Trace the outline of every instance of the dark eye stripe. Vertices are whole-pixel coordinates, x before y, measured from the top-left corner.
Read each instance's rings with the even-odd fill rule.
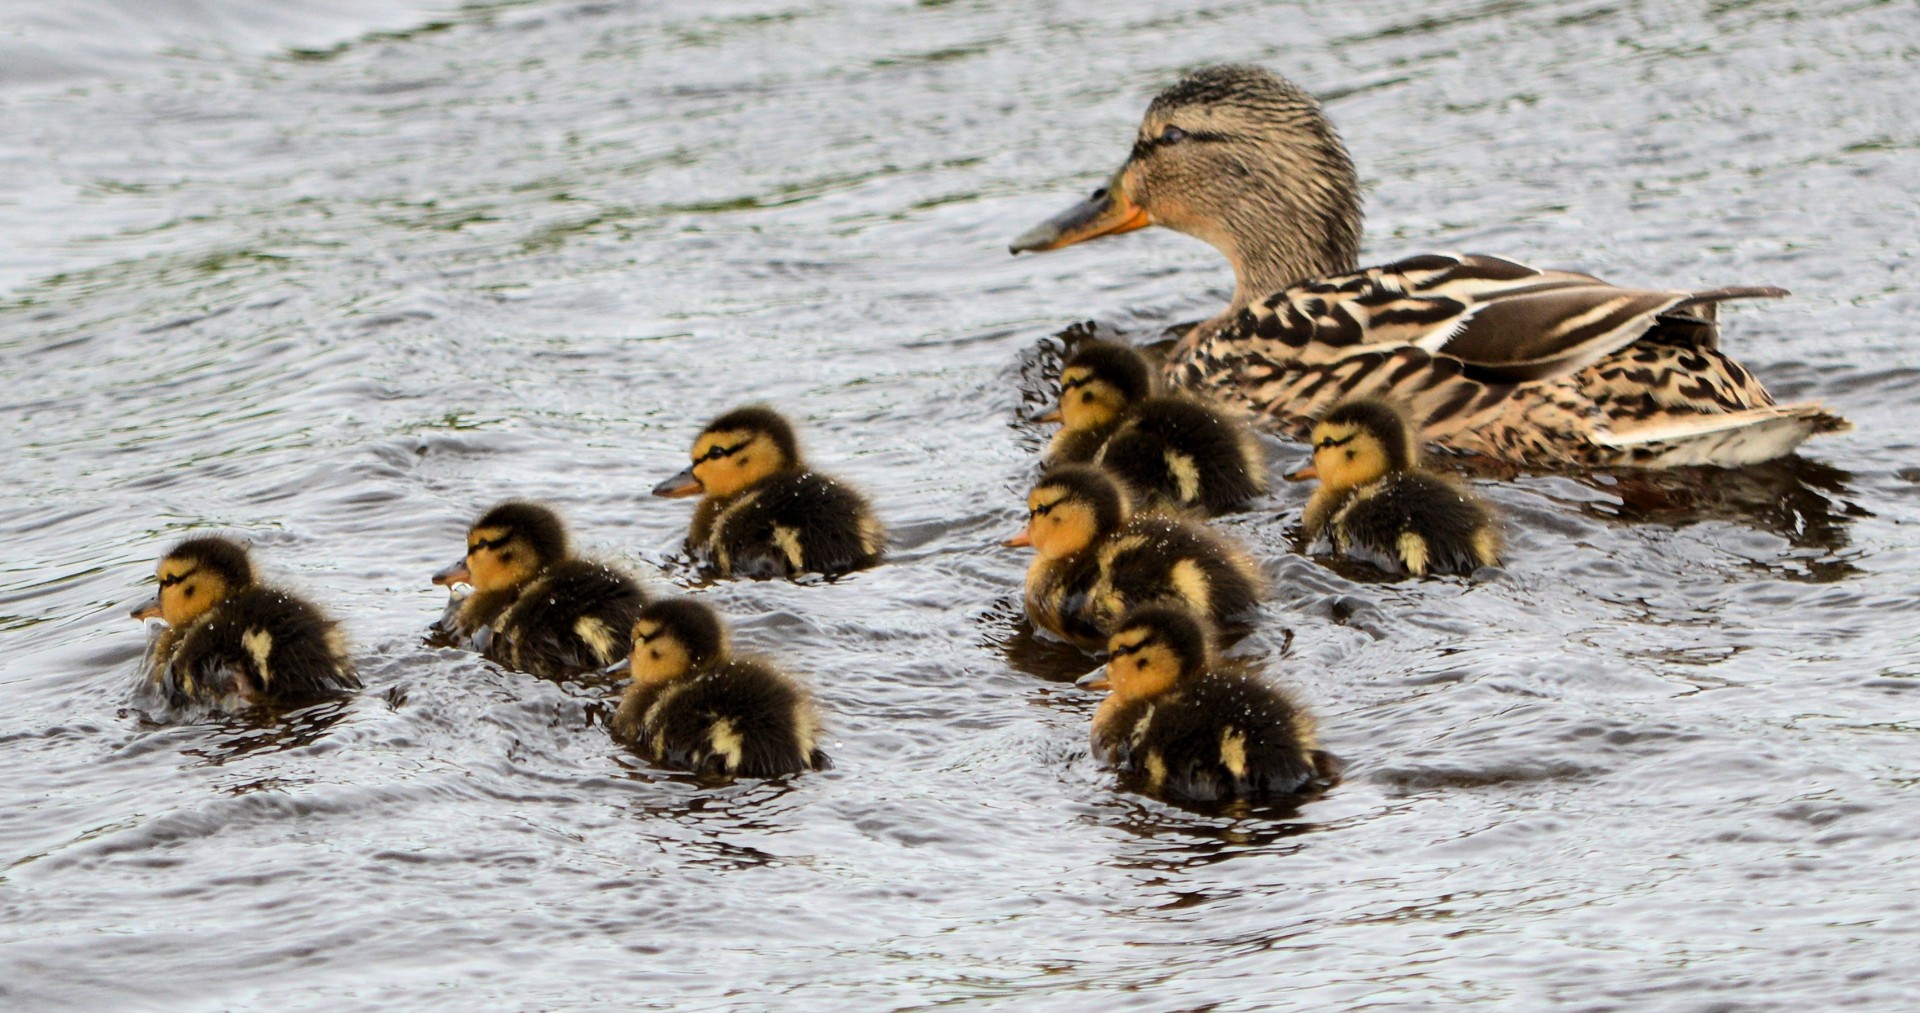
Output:
[[[697,459],[696,463],[719,459],[733,454],[744,448],[751,440],[730,447],[716,446],[710,448],[708,452]]]
[[[184,581],[198,572],[197,567],[182,573],[171,577],[159,578],[159,586],[162,588],[170,587]]]
[[[472,542],[469,547],[469,553],[482,550],[497,550],[508,543],[513,535],[509,534],[490,541],[484,540]]]
[[[1156,149],[1170,143],[1219,142],[1229,140],[1232,135],[1207,131],[1186,132],[1184,137],[1178,142],[1170,142],[1161,137],[1143,138],[1136,141],[1131,157],[1135,159],[1142,158]]]
[[[1354,433],[1337,440],[1330,437],[1323,438],[1317,446],[1320,448],[1334,448],[1343,446],[1355,439],[1358,434]]]

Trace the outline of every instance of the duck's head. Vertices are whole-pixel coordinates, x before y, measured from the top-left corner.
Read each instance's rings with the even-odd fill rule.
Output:
[[[1110,423],[1130,405],[1153,393],[1152,373],[1143,356],[1132,347],[1112,342],[1088,341],[1080,344],[1061,368],[1059,406],[1039,420],[1046,422],[1060,422],[1070,431],[1096,428]]]
[[[639,612],[632,628],[631,678],[637,683],[650,685],[674,680],[703,669],[726,657],[729,651],[726,627],[714,610],[700,601],[690,598],[670,598],[651,602]]]
[[[1305,278],[1353,270],[1362,229],[1357,179],[1349,155],[1313,97],[1276,74],[1255,66],[1227,65],[1200,69],[1163,91],[1148,107],[1129,157],[1107,183],[1083,201],[1014,239],[1011,252],[1048,250],[1156,224],[1192,235],[1222,251],[1237,273],[1233,310]]]
[[[1125,524],[1130,512],[1130,504],[1121,486],[1102,469],[1085,465],[1064,465],[1047,470],[1028,496],[1029,519],[1025,528],[1005,544],[1012,546],[1032,546],[1042,558],[1055,560],[1073,556]]]
[[[1332,407],[1315,424],[1311,435],[1312,463],[1286,476],[1294,481],[1317,478],[1325,488],[1337,491],[1370,483],[1387,474],[1414,470],[1418,465],[1419,447],[1405,414],[1396,406],[1378,398],[1366,398],[1344,401]]]
[[[1150,605],[1130,611],[1115,628],[1108,641],[1109,658],[1105,666],[1082,677],[1077,684],[1090,689],[1109,689],[1122,700],[1155,696],[1206,670],[1212,659],[1212,638],[1208,625],[1187,608],[1168,605]]]
[[[131,617],[141,620],[160,618],[175,629],[182,628],[231,596],[254,583],[255,578],[246,548],[233,540],[220,537],[200,537],[179,542],[163,556],[156,569],[158,591],[155,597],[132,610]]]
[[[499,591],[521,586],[546,567],[569,557],[568,533],[558,515],[543,505],[521,501],[507,501],[490,508],[467,530],[465,554],[461,559],[433,576],[434,584],[451,587],[457,584],[469,584],[477,594]]]
[[[732,495],[762,479],[782,471],[804,466],[792,426],[780,414],[765,406],[748,406],[730,411],[709,423],[695,441],[690,466],[653,488],[654,496],[679,497],[700,494],[721,497]]]

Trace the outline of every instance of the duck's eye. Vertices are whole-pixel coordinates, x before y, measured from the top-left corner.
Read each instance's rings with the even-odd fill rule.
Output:
[[[1161,143],[1177,143],[1186,139],[1189,135],[1178,126],[1167,125],[1160,136]]]

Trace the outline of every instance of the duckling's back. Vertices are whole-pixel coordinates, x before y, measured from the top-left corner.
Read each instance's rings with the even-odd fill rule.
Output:
[[[1099,572],[1087,606],[1095,612],[1095,622],[1104,632],[1129,610],[1151,603],[1177,603],[1192,608],[1220,627],[1228,624],[1256,606],[1262,590],[1256,568],[1243,554],[1201,524],[1170,516],[1137,516],[1099,550]]]
[[[1258,443],[1247,429],[1214,408],[1188,396],[1160,396],[1143,400],[1108,438],[1093,460],[1123,480],[1144,503],[1158,501],[1186,509],[1196,509],[1209,516],[1243,509],[1266,488],[1265,464]]]
[[[528,584],[493,623],[494,635],[485,646],[486,656],[509,667],[545,678],[558,678],[602,668],[627,655],[631,649],[631,627],[647,596],[631,577],[603,564],[575,559],[551,565]]]
[[[614,725],[616,734],[633,742],[657,762],[707,775],[773,777],[814,769],[829,769],[831,761],[817,745],[818,723],[812,699],[806,691],[770,667],[750,659],[733,659],[717,667],[657,689],[634,685]]]
[[[1341,553],[1357,556],[1391,571],[1470,574],[1481,566],[1498,565],[1501,546],[1499,523],[1492,511],[1466,488],[1446,478],[1423,472],[1394,473],[1360,490],[1334,516],[1330,530]]]
[[[772,475],[749,487],[719,509],[697,550],[724,575],[750,577],[782,577],[812,572],[835,575],[876,565],[884,550],[885,534],[862,495],[837,479],[809,471],[789,471]]]
[[[1198,676],[1155,699],[1135,702],[1107,726],[1106,739],[1096,738],[1096,749],[1119,768],[1138,777],[1147,790],[1196,801],[1297,793],[1337,762],[1314,748],[1311,718],[1281,691],[1249,673],[1217,669]]]
[[[335,623],[308,602],[288,592],[268,587],[254,586],[239,591],[180,634],[159,675],[170,701],[177,706],[194,700],[216,702],[231,693],[247,692],[258,702],[290,703],[361,688]]]

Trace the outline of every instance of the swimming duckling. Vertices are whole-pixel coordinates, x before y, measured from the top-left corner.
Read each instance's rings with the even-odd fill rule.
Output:
[[[1336,551],[1421,577],[1431,572],[1469,574],[1479,567],[1497,565],[1503,543],[1498,522],[1491,510],[1459,482],[1420,469],[1419,448],[1405,414],[1387,401],[1369,398],[1345,401],[1333,407],[1315,424],[1311,434],[1312,463],[1287,477],[1295,480],[1317,477],[1321,484],[1308,503],[1304,517],[1305,535],[1310,542],[1327,532]]]
[[[466,647],[508,667],[546,678],[561,678],[603,668],[628,654],[633,617],[648,598],[633,578],[607,565],[572,557],[564,524],[552,510],[535,503],[508,500],[489,509],[468,529],[466,555],[433,577],[436,586],[470,585],[471,594],[452,600],[438,627]]]
[[[1059,408],[1040,419],[1065,424],[1048,448],[1048,463],[1089,462],[1106,468],[1124,481],[1143,504],[1162,502],[1210,516],[1243,508],[1266,488],[1266,467],[1260,444],[1246,426],[1198,398],[1185,395],[1155,395],[1151,371],[1142,354],[1127,345],[1089,340],[1079,345],[1062,368]]]
[[[1089,651],[1103,645],[1113,623],[1133,607],[1163,601],[1179,602],[1220,624],[1254,607],[1262,588],[1256,567],[1241,553],[1201,524],[1166,515],[1134,515],[1124,490],[1108,473],[1088,465],[1061,465],[1046,472],[1028,496],[1029,520],[1026,529],[1005,544],[1034,547],[1036,556],[1027,573],[1026,606],[1033,623]]]
[[[1133,610],[1117,623],[1109,642],[1109,663],[1078,680],[1082,687],[1112,690],[1096,711],[1091,732],[1095,758],[1142,778],[1148,790],[1199,801],[1300,792],[1318,779],[1335,777],[1341,765],[1332,755],[1317,748],[1312,717],[1283,691],[1246,670],[1216,661],[1207,624],[1184,607],[1160,605]]]
[[[156,571],[158,595],[131,611],[134,619],[160,618],[168,625],[153,643],[148,660],[149,676],[175,706],[193,702],[211,703],[224,708],[299,702],[361,687],[336,624],[313,605],[288,592],[258,584],[246,548],[225,537],[197,537],[180,542],[162,557]]]
[[[774,777],[806,770],[829,769],[831,761],[818,747],[819,722],[810,693],[759,660],[732,656],[725,624],[710,607],[690,597],[655,601],[641,610],[632,628],[631,682],[610,725],[616,738],[637,748],[652,761],[706,775]]]
[[[689,467],[653,488],[654,496],[679,497],[702,494],[687,540],[696,558],[725,577],[785,577],[811,572],[835,575],[876,565],[885,549],[886,535],[863,496],[840,481],[807,469],[791,426],[781,415],[761,405],[732,410],[709,423],[695,441]]]

